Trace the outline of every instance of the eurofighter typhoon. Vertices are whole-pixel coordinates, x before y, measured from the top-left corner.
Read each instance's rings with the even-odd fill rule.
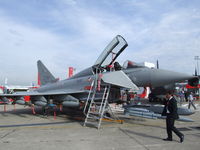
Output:
[[[108,102],[120,101],[120,88],[126,88],[136,90],[140,87],[158,87],[166,85],[172,83],[188,80],[191,85],[194,85],[198,83],[198,78],[193,76],[181,73],[165,70],[153,68],[148,68],[144,66],[129,64],[129,63],[125,66],[121,67],[118,62],[116,62],[117,57],[123,52],[128,45],[125,39],[121,36],[117,35],[107,46],[101,54],[96,61],[91,67],[87,68],[71,77],[67,79],[60,81],[56,80],[56,79],[43,64],[41,61],[37,61],[38,69],[38,73],[40,77],[41,87],[28,92],[24,92],[9,94],[0,94],[0,101],[6,103],[8,102],[8,98],[12,98],[16,104],[26,105],[24,98],[24,96],[30,96],[31,104],[44,107],[50,103],[50,99],[55,104],[61,105],[65,107],[79,107],[81,102],[86,102],[91,91],[95,84],[97,89],[94,97],[94,101],[101,101],[103,92],[102,89],[106,86],[110,85],[110,93],[108,97]]]

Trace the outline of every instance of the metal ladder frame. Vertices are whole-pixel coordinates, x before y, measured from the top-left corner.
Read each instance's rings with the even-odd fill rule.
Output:
[[[100,116],[98,126],[98,130],[100,128],[102,120],[104,116],[104,113],[107,105],[109,108],[108,102],[108,100],[107,102],[110,92],[110,85],[109,85],[105,87],[104,92],[102,99],[101,105],[99,110]]]
[[[92,108],[93,105],[97,106],[97,103],[99,103],[99,102],[95,102],[95,98],[98,84],[99,77],[98,79],[99,72],[98,74],[98,68],[96,68],[96,74],[94,74],[94,78],[91,84],[91,87],[85,105],[83,112],[85,115],[86,117],[83,126],[86,126],[86,124],[91,124],[97,127],[97,129],[99,129],[101,125],[102,119],[104,118],[104,114],[106,109],[110,112],[114,119],[112,120],[119,120],[119,118],[115,116],[110,107],[108,101],[108,99],[110,92],[111,85],[105,85],[104,88],[104,92],[101,100],[100,105],[98,112],[93,113]],[[88,119],[92,119],[94,121],[88,121]],[[88,105],[88,103],[89,104],[89,108]],[[86,111],[87,109],[87,113]],[[89,103],[90,102],[90,105]]]
[[[104,117],[104,113],[107,105],[109,106],[107,101],[109,96],[110,90],[110,85],[106,85],[104,89],[103,97],[102,98],[98,112],[98,113],[95,114],[98,116],[93,116],[94,112],[92,112],[92,106],[95,105],[97,106],[95,101],[94,101],[97,89],[98,81],[98,77],[99,73],[98,72],[98,68],[96,68],[96,73],[94,79],[91,84],[91,86],[87,99],[83,112],[86,116],[84,123],[84,126],[86,126],[87,122],[89,125],[89,123],[88,119],[90,118],[91,119],[98,120],[98,123],[95,124],[98,126],[95,126],[99,129],[101,125],[102,118]],[[87,106],[88,107],[87,114],[86,112]],[[88,105],[88,103],[89,104],[89,108]],[[91,117],[92,115],[93,117],[93,118]],[[90,105],[89,103],[90,102]]]
[[[84,123],[83,127],[84,125],[85,127],[88,122],[88,118],[91,116],[89,116],[91,111],[91,108],[94,103],[94,99],[96,94],[97,86],[98,75],[97,71],[98,73],[98,68],[94,68],[97,70],[95,70],[96,74],[92,73],[94,74],[94,78],[91,84],[91,86],[87,99],[83,112],[86,116]],[[87,112],[86,114],[86,112],[87,106],[88,108]],[[88,105],[88,104],[90,101],[89,108]]]

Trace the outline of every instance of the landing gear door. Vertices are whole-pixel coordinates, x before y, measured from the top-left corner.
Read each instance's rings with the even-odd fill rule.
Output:
[[[128,44],[124,38],[120,35],[117,35],[107,46],[98,58],[93,67],[98,68],[104,67],[109,65],[113,65],[112,64],[121,53],[128,45]]]

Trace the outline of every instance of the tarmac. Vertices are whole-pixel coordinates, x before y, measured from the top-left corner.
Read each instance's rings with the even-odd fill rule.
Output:
[[[166,138],[166,129],[165,120],[159,119],[149,119],[136,117],[120,118],[124,120],[123,124],[107,121],[103,122],[100,129],[89,127],[83,127],[83,119],[79,111],[66,110],[62,113],[58,114],[55,119],[52,111],[48,117],[42,115],[41,109],[37,108],[35,116],[33,115],[31,109],[27,107],[16,105],[16,110],[12,105],[8,105],[4,113],[4,106],[0,104],[0,150],[36,150],[40,149],[45,150],[57,150],[55,149],[64,150],[109,150],[170,150],[174,149],[189,150],[200,150],[200,107],[199,102],[196,102],[197,108],[196,113],[188,117],[193,119],[196,122],[182,122],[176,121],[175,126],[185,135],[185,139],[183,143],[179,143],[179,138],[173,133],[173,141],[164,141],[161,139]]]

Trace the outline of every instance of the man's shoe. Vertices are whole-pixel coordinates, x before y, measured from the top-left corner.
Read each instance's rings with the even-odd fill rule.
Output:
[[[166,141],[172,141],[172,139],[170,138],[167,138],[162,140]]]
[[[184,140],[184,135],[180,137],[180,142],[181,144]]]

